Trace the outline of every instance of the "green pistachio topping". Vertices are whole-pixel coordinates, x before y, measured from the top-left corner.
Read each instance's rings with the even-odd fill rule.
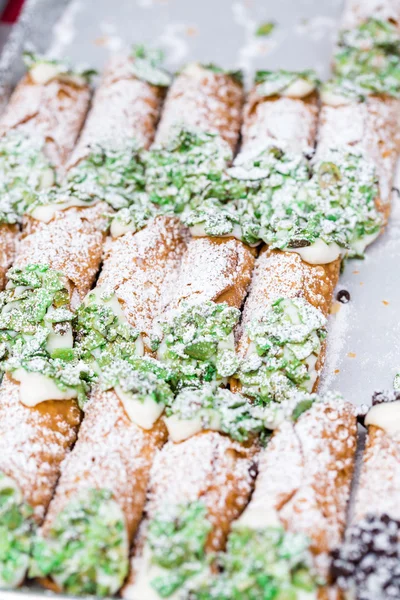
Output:
[[[283,249],[299,248],[311,245],[320,237],[326,244],[337,243],[349,257],[362,256],[366,245],[376,238],[382,226],[382,217],[376,208],[375,201],[378,196],[378,184],[375,168],[360,155],[344,153],[340,151],[331,151],[328,159],[315,164],[312,178],[297,190],[294,186],[289,186],[273,195],[270,202],[260,203],[261,223],[260,238],[273,247]]]
[[[16,376],[19,369],[32,373],[39,373],[53,380],[60,390],[75,389],[79,403],[84,402],[89,382],[93,375],[90,369],[80,361],[73,347],[72,326],[74,315],[69,309],[69,294],[62,274],[43,265],[28,265],[22,269],[14,268],[8,271],[8,282],[6,290],[0,293],[0,369],[4,372],[13,372]]]
[[[343,31],[340,36],[338,48],[334,58],[334,70],[337,77],[323,86],[324,97],[328,94],[347,97],[351,100],[362,101],[370,94],[384,94],[396,97],[400,96],[400,36],[395,26],[390,23],[375,19],[370,19],[356,28]]]
[[[142,80],[153,85],[161,87],[168,87],[171,82],[171,75],[161,67],[164,57],[163,51],[156,49],[149,49],[142,45],[135,45],[132,50],[132,56],[134,59],[132,66],[132,71],[133,75]]]
[[[144,166],[141,151],[133,140],[128,140],[121,146],[102,146],[98,145],[93,147],[88,157],[83,160],[69,172],[68,181],[76,188],[99,200],[103,200],[116,210],[135,204],[136,194],[144,190]]]
[[[71,594],[92,594],[98,596],[107,596],[116,593],[121,586],[128,572],[129,545],[123,512],[107,490],[88,489],[72,500],[57,517],[45,538],[38,535],[34,543],[30,577],[41,577],[50,576],[62,589]]]
[[[123,311],[114,293],[103,292],[99,294],[95,292],[90,292],[85,301],[78,309],[77,314],[78,347],[81,357],[90,364],[95,364],[97,371],[103,372],[106,367],[110,367],[116,362],[123,360],[129,360],[141,353],[139,332],[130,325],[123,315]]]
[[[235,394],[226,389],[216,388],[209,385],[205,385],[198,389],[185,388],[169,403],[166,409],[166,417],[173,416],[180,420],[200,420],[202,430],[210,429],[219,431],[228,434],[231,438],[243,443],[264,429],[264,423],[261,412],[258,407],[251,405],[247,399],[240,394]]]
[[[293,91],[293,95],[300,97],[307,96],[318,87],[319,81],[314,70],[297,71],[276,70],[278,71],[256,71],[255,82],[257,85],[257,94],[263,97],[267,97],[275,95],[290,95]]]
[[[374,48],[383,48],[387,53],[400,54],[400,36],[397,27],[392,23],[373,18],[370,18],[357,27],[340,32],[339,39],[339,47],[344,47],[356,49],[364,51],[370,50]]]
[[[166,210],[178,213],[195,198],[200,196],[222,179],[224,169],[232,157],[230,148],[218,135],[209,133],[198,133],[182,130],[173,137],[165,147],[155,147],[146,155],[146,189],[152,202]]]
[[[273,600],[301,600],[305,598],[316,598],[318,586],[322,584],[313,572],[308,538],[302,534],[287,533],[282,527],[271,527],[255,530],[235,524],[229,537],[226,552],[218,555],[217,563],[221,571],[219,575],[210,578],[206,584],[201,585],[194,595],[195,600],[205,600],[212,597],[221,600],[239,599],[244,600],[264,599]]]
[[[7,223],[16,223],[26,211],[32,196],[35,196],[35,192],[49,187],[56,183],[56,174],[54,169],[44,153],[44,139],[39,136],[27,136],[20,132],[9,132],[8,134],[0,138],[0,189],[1,193],[0,208],[0,222]]]
[[[93,69],[81,68],[74,68],[67,62],[49,58],[30,52],[24,52],[23,57],[25,65],[31,73],[39,67],[46,67],[46,75],[43,84],[53,79],[59,79],[69,81],[81,86],[90,82],[93,76],[97,74],[97,71]]]
[[[22,495],[16,483],[9,477],[0,472],[0,588],[14,588],[22,583],[29,565],[29,557],[31,552],[32,540],[35,530],[35,524],[32,517],[33,511],[31,507],[23,501]]]
[[[280,402],[290,397],[296,389],[311,392],[316,378],[315,364],[321,350],[321,342],[325,337],[326,319],[322,313],[302,298],[280,298],[261,316],[250,323],[247,329],[247,333],[252,343],[247,355],[242,361],[236,376],[241,380],[243,393],[263,403]]]
[[[151,552],[151,563],[159,568],[159,574],[151,582],[152,586],[162,598],[167,598],[182,587],[193,577],[202,571],[206,563],[205,548],[208,535],[212,527],[207,518],[207,510],[203,502],[197,501],[185,505],[171,506],[166,506],[164,510],[159,512],[149,524],[147,542]]]
[[[139,192],[134,194],[134,201],[130,206],[121,209],[112,217],[111,226],[111,235],[114,237],[119,237],[129,231],[136,232],[146,226],[149,221],[165,211],[160,210],[160,207],[150,202],[148,194],[144,192],[142,193]]]
[[[224,303],[218,304],[208,301],[192,306],[184,304],[172,317],[160,324],[163,335],[161,343],[158,349],[158,358],[170,367],[174,374],[175,385],[178,389],[187,385],[196,387],[203,382],[220,382],[234,373],[238,366],[238,360],[235,353],[233,331],[240,318],[240,311]]]

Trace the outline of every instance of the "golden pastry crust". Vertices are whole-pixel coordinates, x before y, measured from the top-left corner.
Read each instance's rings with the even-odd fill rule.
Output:
[[[18,483],[25,500],[34,508],[34,516],[39,523],[42,521],[53,494],[59,475],[60,464],[75,441],[81,417],[81,413],[75,401],[46,401],[32,408],[21,403],[19,397],[19,384],[6,375],[0,388],[0,471],[9,476]]]
[[[148,148],[153,140],[162,100],[164,96],[163,88],[153,86],[135,77],[131,69],[134,60],[131,56],[118,55],[109,60],[106,66],[99,86],[94,95],[90,112],[78,142],[68,163],[68,167],[74,166],[88,155],[93,144],[105,144],[110,143],[114,146],[118,147],[134,139],[140,147]]]
[[[332,148],[346,150],[347,152],[360,153],[374,165],[378,174],[380,190],[380,197],[377,201],[377,207],[387,220],[390,210],[391,194],[397,159],[400,148],[400,130],[398,126],[398,117],[400,110],[400,100],[395,98],[370,96],[363,102],[347,104],[342,106],[333,106],[323,105],[320,114],[320,126],[318,132],[317,159],[323,159]]]
[[[318,105],[316,92],[302,99],[274,96],[266,98],[258,93],[258,88],[256,84],[250,92],[244,111],[244,121],[242,129],[242,144],[241,153],[251,153],[262,150],[269,146],[276,146],[287,151],[297,153],[308,153],[313,149],[316,135],[318,118]]]
[[[45,141],[44,152],[55,168],[61,171],[74,147],[88,110],[90,99],[90,91],[89,86],[78,87],[71,83],[57,80],[53,80],[45,84],[35,84],[28,73],[16,87],[3,114],[0,119],[0,137],[12,130],[17,130],[33,137],[41,136]]]
[[[400,520],[400,509],[398,500],[400,492],[400,434],[389,434],[377,426],[369,425],[360,478],[357,490],[354,515],[355,521],[362,519],[369,513],[380,515],[387,514],[395,519]]]
[[[186,128],[204,132],[218,133],[231,147],[234,152],[238,142],[243,101],[243,87],[228,74],[215,72],[198,64],[193,63],[184,68],[172,84],[168,93],[155,139],[156,144],[165,145],[176,128]]]
[[[135,581],[142,564],[148,523],[157,513],[165,508],[201,500],[205,505],[212,527],[207,542],[207,550],[211,552],[223,549],[232,523],[241,513],[249,500],[256,471],[255,464],[255,455],[258,448],[254,445],[245,445],[232,441],[229,437],[214,431],[204,431],[180,443],[168,442],[155,458],[151,472],[147,503],[145,509],[145,518],[140,526],[134,548],[131,571],[122,594],[124,598],[141,598],[139,591],[135,589]]]
[[[161,312],[163,304],[170,295],[177,277],[179,265],[186,250],[188,238],[188,232],[177,217],[161,216],[153,220],[142,230],[136,233],[129,232],[108,244],[104,253],[104,265],[97,284],[115,292],[124,309],[127,319],[142,335],[145,341],[149,339],[152,329],[154,317]]]
[[[244,520],[251,518],[251,513],[280,522],[287,531],[305,533],[311,540],[311,550],[314,554],[316,566],[323,576],[327,576],[329,567],[329,554],[341,541],[346,519],[346,511],[354,468],[357,433],[357,422],[353,405],[342,400],[335,399],[324,402],[317,402],[294,423],[287,421],[276,431],[266,449],[260,453],[258,465],[258,474],[253,495],[243,516]]]
[[[17,225],[11,225],[3,223],[0,226],[0,291],[4,289],[6,282],[6,273],[11,266],[14,260],[17,241],[19,229]]]
[[[106,221],[104,215],[107,211],[107,205],[99,203],[87,208],[73,207],[67,210],[57,212],[51,222],[45,223],[35,220],[30,217],[26,218],[23,236],[18,246],[15,266],[22,267],[28,264],[46,264],[51,268],[62,272],[71,284],[71,302],[73,309],[81,302],[92,286],[100,265],[105,237]]]
[[[173,298],[166,308],[177,308],[183,301],[192,304],[196,304],[207,301],[213,301],[219,303],[225,302],[231,306],[238,308],[242,307],[250,282],[255,259],[253,250],[235,238],[208,238],[193,238],[190,242],[186,253],[183,259]]]
[[[312,265],[301,260],[300,255],[294,252],[284,252],[264,247],[256,261],[252,280],[243,310],[241,323],[236,332],[237,346],[240,355],[244,357],[251,343],[246,333],[246,327],[251,321],[270,307],[272,303],[280,297],[303,298],[328,317],[332,302],[334,290],[338,281],[340,270],[340,259],[324,265]],[[322,370],[325,356],[326,345],[324,342],[315,367],[318,373]],[[241,386],[238,380],[231,380],[230,384],[233,391],[239,391]],[[318,386],[318,378],[313,386],[315,390]]]
[[[129,419],[119,399],[114,391],[103,392],[96,387],[85,409],[85,417],[80,428],[77,442],[73,450],[66,458],[62,466],[60,479],[43,526],[43,535],[48,532],[57,516],[74,496],[85,489],[107,489],[113,491],[113,496],[123,512],[128,533],[128,539],[132,539],[142,515],[150,469],[155,453],[166,441],[167,433],[163,420],[159,419],[150,430],[144,430]]]

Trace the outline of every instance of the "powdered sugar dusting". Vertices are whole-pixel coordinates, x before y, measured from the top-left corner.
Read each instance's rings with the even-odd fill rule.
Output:
[[[20,487],[26,501],[33,506],[36,519],[40,522],[43,518],[54,491],[59,473],[60,464],[75,440],[80,419],[80,412],[74,401],[50,401],[31,409],[22,404],[19,398],[19,384],[15,383],[7,376],[3,381],[0,390],[0,471],[14,479]]]
[[[145,499],[149,471],[155,451],[162,445],[166,437],[166,430],[161,420],[150,430],[146,431],[134,424],[125,413],[122,405],[114,391],[104,392],[96,389],[85,409],[85,417],[79,432],[78,440],[73,450],[67,457],[62,466],[60,479],[55,496],[51,503],[44,525],[44,533],[50,529],[55,518],[72,498],[85,489],[106,489],[112,491],[114,498],[121,508],[125,516],[130,540],[140,520]]]
[[[247,510],[273,511],[278,513],[279,519],[288,531],[304,533],[312,539],[311,549],[315,555],[317,565],[322,574],[326,575],[328,564],[328,553],[340,542],[344,528],[351,479],[353,473],[356,444],[356,419],[352,405],[336,398],[331,401],[315,403],[311,409],[302,415],[295,424],[287,422],[274,435],[266,450],[260,454],[259,471],[254,492]]]
[[[243,91],[240,85],[229,76],[223,73],[216,73],[197,64],[190,64],[177,77],[172,84],[168,93],[161,119],[156,135],[156,144],[165,144],[176,128],[180,127],[208,132],[218,133],[234,150],[237,144],[241,120],[241,112],[243,100]]]
[[[371,17],[385,21],[391,21],[400,25],[399,21],[400,9],[400,0],[346,0],[345,9],[341,26],[344,28],[353,28],[360,24],[367,19]]]

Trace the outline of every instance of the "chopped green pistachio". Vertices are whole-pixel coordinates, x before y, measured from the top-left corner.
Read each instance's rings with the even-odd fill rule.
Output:
[[[202,571],[206,562],[205,547],[208,535],[212,527],[207,517],[207,509],[202,501],[197,501],[185,505],[167,506],[155,516],[149,524],[147,542],[151,552],[151,563],[160,568],[160,574],[150,582],[161,597],[167,597],[183,586],[188,580]]]
[[[172,79],[170,74],[161,67],[164,57],[162,50],[146,48],[144,45],[137,45],[132,48],[132,56],[134,60],[131,68],[133,73],[136,77],[153,85],[163,87],[168,87],[170,84]]]
[[[316,376],[315,363],[321,350],[321,340],[325,338],[326,319],[322,313],[302,298],[279,298],[264,314],[252,321],[247,328],[247,333],[252,344],[248,353],[241,363],[236,375],[242,383],[242,392],[263,403],[278,402],[290,398],[295,389],[311,392]]]
[[[378,20],[380,19],[370,18],[357,27],[347,30],[341,31],[339,35],[339,47],[344,47],[356,49],[363,51],[367,51],[376,48],[383,48],[387,53],[396,54],[400,54],[400,37],[399,32],[396,26],[388,21]]]
[[[165,147],[154,147],[146,156],[146,190],[149,195],[150,201],[166,210],[171,210],[176,213],[180,213],[189,202],[203,194],[222,179],[225,167],[230,162],[232,155],[230,148],[218,135],[209,133],[197,133],[185,130],[181,130],[173,137]]]
[[[113,237],[118,237],[129,231],[136,232],[146,226],[148,222],[159,214],[168,211],[161,211],[159,207],[150,202],[148,194],[144,192],[145,193],[135,193],[134,200],[130,206],[121,209],[113,216],[111,226],[111,233]]]
[[[44,152],[44,139],[40,136],[27,136],[17,131],[12,131],[0,138],[0,191],[2,197],[0,203],[0,222],[11,223],[18,222],[27,209],[36,192],[56,184],[56,172]]]
[[[41,65],[53,67],[54,69],[54,77],[51,78],[59,77],[62,79],[70,80],[77,83],[90,83],[93,76],[97,74],[97,71],[93,69],[81,68],[74,68],[65,61],[61,61],[56,59],[52,59],[30,52],[25,51],[23,55],[25,65],[30,72],[35,68]]]
[[[34,543],[30,577],[41,577],[50,576],[62,589],[71,594],[92,594],[98,596],[108,596],[118,592],[128,572],[129,560],[129,544],[124,515],[121,509],[108,490],[87,489],[71,500],[57,517],[46,537],[38,535]]]
[[[128,360],[137,356],[139,351],[138,342],[140,341],[139,334],[121,315],[122,309],[117,310],[113,302],[120,303],[114,294],[99,298],[94,292],[90,292],[85,303],[80,306],[77,312],[78,349],[81,356],[87,363],[95,363],[101,372],[107,367],[111,366],[115,361]]]
[[[316,597],[318,586],[322,584],[313,572],[308,538],[304,535],[287,532],[281,527],[268,527],[255,530],[236,523],[228,539],[226,552],[218,554],[217,563],[221,573],[211,577],[196,590],[193,597],[197,600],[205,600],[209,598],[218,598],[218,600],[254,600],[259,598],[271,600],[300,600],[305,597],[305,593],[314,594],[309,597]]]
[[[129,140],[119,146],[105,145],[92,147],[89,156],[83,160],[69,172],[67,180],[75,188],[99,200],[103,200],[116,210],[135,204],[137,194],[144,191],[145,178],[144,173],[143,151],[139,149],[134,140]]]
[[[378,182],[374,167],[360,155],[344,153],[338,150],[331,152],[327,160],[318,162],[314,167],[314,175],[299,188],[287,186],[273,195],[270,202],[261,202],[259,208],[261,225],[260,236],[270,246],[282,249],[309,246],[320,238],[327,244],[336,243],[346,252],[349,257],[362,256],[366,245],[377,236],[382,226],[383,220],[375,205],[375,201],[378,196]]]
[[[197,386],[202,382],[219,382],[234,373],[238,366],[238,360],[235,353],[233,331],[240,318],[240,311],[224,303],[218,304],[208,301],[192,306],[183,304],[181,308],[168,319],[160,324],[163,335],[161,344],[158,349],[158,358],[170,367],[174,374],[175,386],[179,389],[186,386]]]
[[[14,588],[22,583],[29,565],[29,558],[32,546],[32,538],[35,532],[35,523],[32,517],[34,511],[23,499],[17,484],[11,478],[0,472],[0,588]]]
[[[394,378],[393,384],[393,388],[397,391],[400,391],[400,373],[397,373]]]
[[[274,30],[276,28],[276,24],[273,22],[263,22],[265,23],[260,24],[257,29],[255,33],[256,36],[264,37],[268,37]]]
[[[257,85],[257,92],[260,96],[267,97],[274,95],[278,95],[283,93],[296,83],[299,84],[299,96],[308,95],[317,88],[320,82],[314,70],[296,71],[277,70],[275,71],[256,71],[255,82]],[[301,88],[305,91],[303,95]]]
[[[201,426],[203,430],[210,429],[217,430],[227,434],[232,438],[240,442],[246,441],[263,430],[264,422],[258,407],[251,405],[247,399],[240,394],[235,394],[226,389],[217,388],[209,385],[205,385],[198,389],[186,388],[170,401],[166,409],[167,417],[174,416],[181,420],[201,420]]]

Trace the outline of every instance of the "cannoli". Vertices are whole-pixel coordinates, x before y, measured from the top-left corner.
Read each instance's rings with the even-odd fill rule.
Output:
[[[93,365],[99,375],[99,382],[85,407],[85,416],[76,445],[63,464],[59,484],[33,551],[34,560],[30,575],[50,578],[57,588],[72,593],[112,594],[120,588],[127,573],[130,542],[140,520],[145,498],[149,470],[155,452],[166,440],[166,428],[160,416],[165,406],[174,397],[168,384],[169,373],[153,359],[139,359],[143,352],[143,341],[149,338],[151,321],[158,312],[161,299],[168,291],[186,245],[186,232],[177,219],[170,217],[159,217],[137,235],[129,233],[109,245],[105,254],[104,267],[97,284],[78,311],[78,345],[86,362]],[[70,527],[80,533],[79,545],[70,545]],[[104,517],[105,521],[101,530],[96,530]],[[79,511],[80,518],[73,517]]]
[[[145,510],[145,519],[140,526],[135,545],[130,577],[122,592],[123,597],[134,600],[143,598],[154,600],[174,593],[201,570],[205,551],[213,552],[223,548],[232,521],[239,516],[250,496],[255,474],[254,457],[255,447],[251,444],[241,444],[218,432],[205,430],[180,443],[168,442],[156,457],[151,472],[148,499]]]
[[[59,474],[60,464],[75,441],[81,417],[81,407],[95,373],[79,357],[73,347],[72,323],[74,319],[73,309],[82,301],[92,284],[100,263],[104,238],[104,207],[99,204],[85,212],[72,209],[48,225],[41,224],[33,233],[26,235],[20,243],[14,267],[7,274],[8,283],[5,291],[1,293],[0,330],[2,345],[1,370],[4,376],[0,390],[0,473],[13,481],[19,507],[32,513],[32,524],[41,522],[51,499]],[[30,542],[26,539],[23,546],[16,545],[24,560],[17,553],[14,571],[9,573],[7,587],[14,587],[23,581],[25,570],[20,564],[26,565],[25,554]],[[8,550],[2,558],[2,564],[7,564],[9,557]],[[10,553],[15,545],[11,538]],[[27,526],[27,531],[32,532],[33,525]]]
[[[263,402],[280,401],[290,396],[296,388],[310,392],[316,388],[324,360],[326,329],[326,318],[329,312],[334,289],[339,278],[340,260],[324,265],[310,265],[302,260],[298,254],[278,251],[264,248],[257,260],[251,285],[244,308],[240,327],[237,332],[238,344],[238,351],[241,361],[238,371],[231,382],[231,390],[241,388],[243,393]]]
[[[240,73],[227,72],[213,65],[204,65],[193,63],[186,66],[177,76],[168,92],[160,123],[155,138],[156,145],[166,145],[171,137],[177,131],[184,129],[193,130],[200,133],[214,133],[221,137],[230,146],[233,153],[237,145],[241,119],[241,112],[243,101],[243,91]]]
[[[252,90],[245,106],[241,153],[255,155],[262,151],[269,146],[276,146],[280,149],[295,153],[311,154],[313,150],[317,125],[318,111],[316,90],[318,83],[315,73],[311,71],[298,72],[278,71],[274,72],[266,71],[259,71],[256,75],[256,84]]]
[[[88,83],[92,71],[75,71],[64,63],[30,55],[26,55],[26,61],[29,71],[17,87],[10,99],[5,111],[0,119],[0,136],[9,136],[15,134],[32,139],[32,144],[42,143],[42,148],[37,148],[37,152],[41,151],[55,170],[60,170],[65,164],[74,146],[89,107],[90,93]]]
[[[0,269],[0,290],[5,285],[4,274],[11,265],[14,257],[17,231],[16,225],[29,206],[35,192],[52,186],[59,179],[64,165],[75,143],[89,106],[90,94],[88,83],[90,72],[74,72],[65,64],[27,55],[27,62],[29,72],[19,84],[11,97],[7,107],[0,120],[0,186],[2,197],[0,209],[0,251],[2,259]]]
[[[386,600],[400,596],[400,572],[399,568],[400,548],[400,515],[398,499],[400,491],[400,433],[399,417],[400,395],[395,392],[389,395],[376,393],[373,400],[373,405],[365,417],[365,423],[368,432],[359,481],[356,490],[354,512],[343,543],[333,552],[333,575],[346,597],[367,600],[379,599]]]
[[[368,2],[361,0],[347,0],[345,4],[345,9],[342,16],[341,29],[354,29],[369,19],[373,19],[394,24],[398,28],[400,28],[400,2],[397,0],[368,0]]]
[[[315,400],[309,409],[301,414],[296,421],[285,420],[274,433],[266,448],[260,452],[255,489],[249,503],[238,520],[233,524],[225,555],[220,555],[219,564],[222,573],[208,583],[209,596],[228,600],[237,596],[249,598],[269,597],[326,599],[332,597],[323,585],[329,582],[330,552],[341,539],[345,525],[346,511],[355,459],[357,424],[354,407],[339,396],[331,394],[322,400]]]

